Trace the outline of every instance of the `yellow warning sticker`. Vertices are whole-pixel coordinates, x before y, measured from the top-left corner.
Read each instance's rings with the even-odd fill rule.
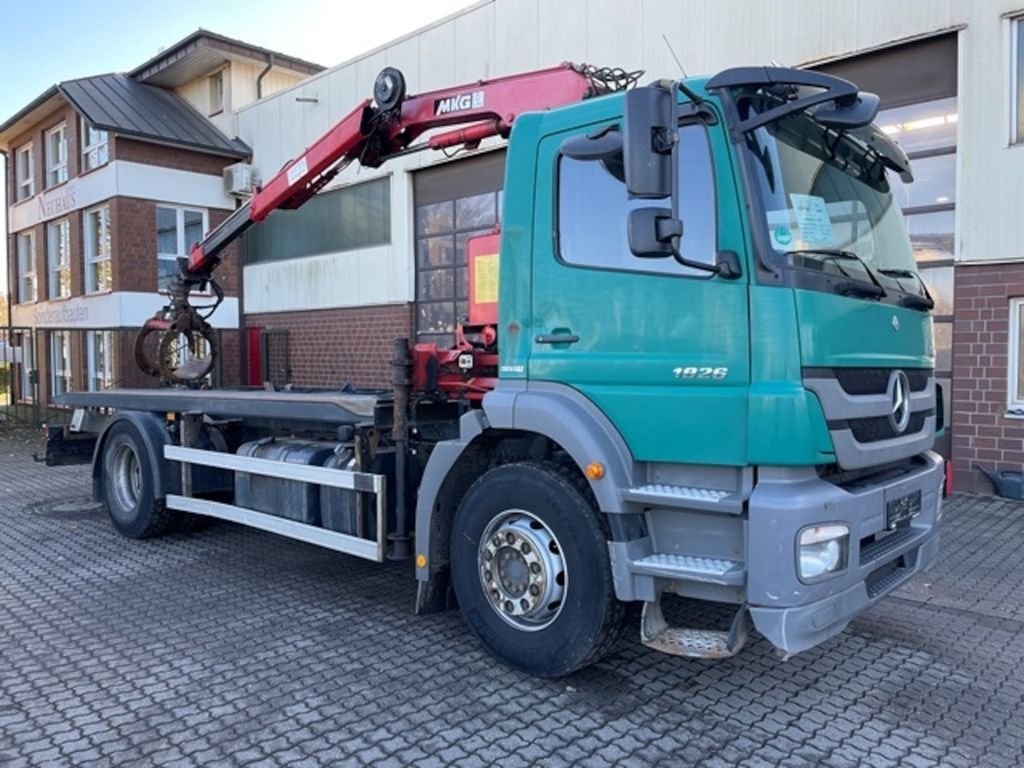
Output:
[[[498,299],[499,258],[497,253],[480,255],[476,257],[474,262],[475,288],[473,300],[477,304],[496,303]]]

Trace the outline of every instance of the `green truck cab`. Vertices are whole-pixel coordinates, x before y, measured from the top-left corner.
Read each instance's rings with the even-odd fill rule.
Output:
[[[931,450],[942,410],[935,379],[930,297],[916,273],[911,246],[886,173],[910,174],[905,155],[870,123],[878,100],[830,77],[792,70],[745,68],[654,90],[678,96],[674,119],[635,91],[523,117],[515,124],[507,161],[500,283],[500,383],[463,422],[463,446],[495,428],[545,434],[569,452],[577,468],[589,468],[589,492],[608,523],[608,565],[618,600],[643,602],[642,638],[653,647],[685,655],[727,657],[742,647],[751,624],[784,654],[803,651],[842,631],[851,619],[936,559],[944,461]],[[523,634],[556,625],[558,616],[508,616],[508,585],[496,575],[491,600],[480,594],[479,562],[461,583],[456,555],[454,580],[463,609],[480,610],[478,631],[493,648],[505,628],[485,615],[487,605]],[[670,627],[659,606],[664,593],[737,605],[730,628]],[[498,653],[525,667],[540,649],[519,645]],[[418,538],[427,543],[433,518],[421,492]],[[677,119],[677,142],[663,140],[659,158],[656,133]],[[451,453],[438,453],[428,469],[446,474]],[[654,152],[643,144],[654,131]]]

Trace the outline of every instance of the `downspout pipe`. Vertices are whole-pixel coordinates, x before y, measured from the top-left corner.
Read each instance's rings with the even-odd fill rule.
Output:
[[[269,52],[268,55],[267,65],[259,74],[256,81],[257,93],[257,99],[261,99],[263,97],[262,86],[262,82],[265,77],[273,67],[275,61],[273,52]]]

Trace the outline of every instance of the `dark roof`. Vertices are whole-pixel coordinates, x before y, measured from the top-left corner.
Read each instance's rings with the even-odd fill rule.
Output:
[[[140,83],[125,74],[108,74],[60,83],[56,88],[86,120],[96,128],[117,134],[184,148],[233,157],[247,157],[250,153],[249,148],[241,141],[229,139],[179,95],[165,89]]]
[[[200,28],[180,41],[170,46],[128,73],[131,77],[143,82],[169,87],[175,87],[208,72],[230,58],[243,58],[284,68],[306,75],[316,74],[324,70],[323,66],[215,33]]]

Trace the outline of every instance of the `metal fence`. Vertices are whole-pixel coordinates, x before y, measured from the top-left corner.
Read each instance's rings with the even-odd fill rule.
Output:
[[[38,388],[37,337],[33,328],[0,327],[0,427],[38,427],[46,417],[40,403]]]
[[[262,330],[260,334],[260,366],[261,382],[267,382],[279,387],[291,382],[290,350],[289,343],[289,333],[287,329],[275,329],[271,328]]]

